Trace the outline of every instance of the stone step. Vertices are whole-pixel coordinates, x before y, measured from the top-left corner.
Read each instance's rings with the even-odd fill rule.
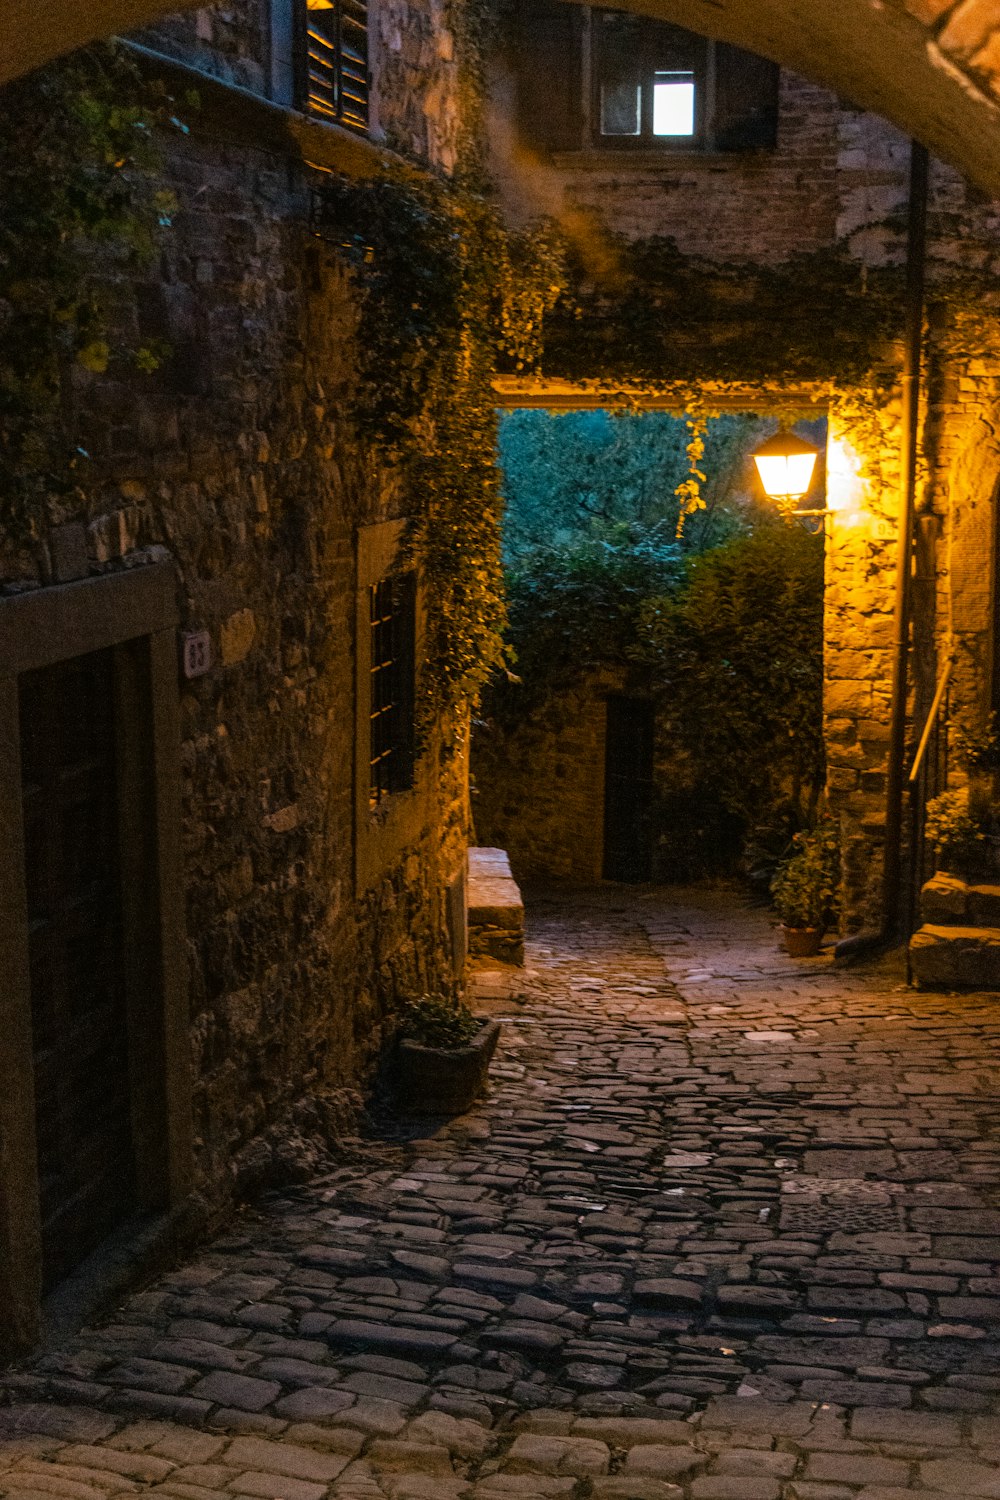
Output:
[[[468,915],[469,951],[472,956],[488,955],[507,963],[524,964],[524,907],[520,891],[513,878],[507,854],[502,848],[469,848],[468,855]]]
[[[958,989],[1000,990],[1000,927],[982,927],[967,925],[926,923],[910,940],[909,951],[913,976],[918,983],[929,988]]]
[[[921,894],[921,914],[923,922],[935,925],[968,925],[976,927],[1000,927],[1000,885],[987,883],[969,884],[956,876],[939,872],[923,887]]]

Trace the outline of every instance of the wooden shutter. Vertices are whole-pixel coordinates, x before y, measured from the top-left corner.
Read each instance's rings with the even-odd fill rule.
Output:
[[[583,116],[582,42],[583,8],[563,0],[520,0],[514,18],[512,58],[517,84],[518,127],[524,144],[544,152],[580,149],[582,142]]]
[[[717,150],[734,152],[773,149],[777,142],[779,69],[775,63],[728,44],[716,43],[716,104],[713,131],[713,144]]]

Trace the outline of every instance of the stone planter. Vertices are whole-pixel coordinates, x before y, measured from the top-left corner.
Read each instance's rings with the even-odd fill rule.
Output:
[[[798,958],[814,956],[819,953],[825,929],[820,927],[797,928],[782,924],[781,930],[785,949],[790,956]]]
[[[489,1067],[500,1033],[500,1022],[487,1019],[469,1045],[458,1048],[433,1048],[405,1038],[397,1044],[394,1066],[395,1095],[398,1107],[407,1114],[452,1115],[465,1112],[485,1088]]]

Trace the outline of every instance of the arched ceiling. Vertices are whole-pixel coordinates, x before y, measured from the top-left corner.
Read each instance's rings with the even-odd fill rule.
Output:
[[[99,38],[136,30],[167,13],[196,8],[197,0],[99,0],[46,0],[42,5],[36,0],[0,0],[0,84],[30,71],[57,56]]]
[[[672,20],[709,35],[739,43],[831,87],[856,104],[885,115],[992,194],[1000,197],[1000,0],[615,0],[616,5]],[[0,7],[0,84],[96,37],[137,29],[161,14],[194,6],[191,0],[48,0],[2,0]]]

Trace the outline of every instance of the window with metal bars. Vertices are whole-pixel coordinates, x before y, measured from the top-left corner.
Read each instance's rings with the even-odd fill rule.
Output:
[[[367,131],[369,119],[369,92],[368,9],[366,0],[300,0],[300,103],[308,113],[361,132]]]
[[[370,754],[369,806],[376,809],[389,794],[408,789],[413,783],[414,745],[413,702],[414,698],[415,578],[410,573],[381,580],[369,587],[370,637]]]

